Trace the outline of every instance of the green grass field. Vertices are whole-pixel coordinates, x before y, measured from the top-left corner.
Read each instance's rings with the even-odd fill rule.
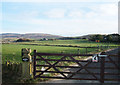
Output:
[[[32,44],[39,44],[44,45],[42,44],[57,45],[71,45],[84,46],[82,47],[86,46],[84,47],[91,46],[104,45],[108,45],[108,43],[102,43],[90,42],[86,40],[58,40],[54,41],[43,41],[27,42],[19,43],[3,44],[2,47],[2,58],[3,62],[8,61],[17,62],[21,62],[21,49],[24,48],[31,48],[32,52],[31,55],[33,54],[33,50],[35,50],[36,48],[37,52],[48,53],[62,53],[60,52],[67,53],[78,53],[78,49],[80,49],[80,53],[85,53],[85,48],[81,48],[69,47],[65,47],[49,46],[45,46],[31,45]],[[89,51],[87,52],[92,52],[96,50],[92,48],[91,50],[91,48],[87,50]],[[109,43],[110,46],[117,46],[117,44]],[[29,45],[24,45],[24,44],[28,44]]]
[[[44,45],[48,44],[46,45],[72,45],[75,46],[73,45],[82,46],[91,46],[104,45],[109,45],[107,44],[112,45],[116,45],[118,44],[110,43],[98,43],[86,40],[81,40],[78,39],[74,40],[56,40],[52,41],[50,40],[46,41],[42,41],[28,42],[18,42],[13,44],[33,44]]]
[[[97,45],[101,46],[101,45],[105,46],[109,45],[110,46],[117,46],[117,44],[109,43],[102,43],[90,42],[86,40],[57,40],[53,41],[42,41],[28,42],[24,42],[20,43],[22,42],[16,43],[16,42],[8,44],[2,44],[2,58],[3,68],[2,66],[3,72],[3,82],[23,82],[23,79],[22,81],[18,78],[21,76],[21,66],[20,66],[22,61],[21,54],[21,49],[24,48],[31,48],[32,52],[31,55],[33,55],[33,50],[37,49],[37,52],[46,53],[61,53],[61,52],[70,54],[71,52],[71,54],[76,53],[74,54],[83,53],[81,54],[86,53],[86,49],[85,48],[71,47],[66,47],[62,46],[64,47],[58,46],[46,46],[49,45],[66,45],[79,46],[83,47],[92,46],[90,47],[95,46],[99,46]],[[61,62],[56,65],[60,66],[58,65],[65,66],[77,64],[74,62]],[[47,59],[59,59],[63,56],[41,56]],[[39,78],[37,79],[28,80],[27,82],[36,82],[45,81],[49,79],[44,78],[46,79],[41,79],[41,77],[39,81]],[[95,49],[97,48],[91,48],[87,49],[88,51],[88,53],[92,53],[99,52]],[[15,64],[16,68],[15,66],[13,69],[13,67],[9,65],[8,67],[7,64],[3,64],[7,61],[11,61],[10,62]],[[44,65],[48,65],[45,61],[39,60],[41,61],[37,61],[37,64]],[[84,56],[75,56],[73,57],[77,60],[82,59],[87,57]],[[49,76],[51,75],[54,76],[54,74],[44,74],[46,77],[46,75]],[[56,62],[54,61],[50,61],[48,62],[52,64]],[[62,68],[56,68],[60,71],[64,70],[62,69],[64,68],[60,69]],[[50,69],[48,70],[50,71],[54,71],[54,69],[52,68]],[[37,69],[41,69],[43,67],[37,67]],[[69,60],[71,59],[69,57],[65,57]],[[19,64],[17,64],[14,63],[19,63]],[[79,48],[79,53],[78,51]],[[26,82],[25,80],[24,82]]]

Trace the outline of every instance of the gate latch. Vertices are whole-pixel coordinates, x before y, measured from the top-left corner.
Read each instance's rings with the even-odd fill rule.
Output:
[[[102,53],[98,54],[99,57],[107,57],[106,53],[104,52],[100,52]]]

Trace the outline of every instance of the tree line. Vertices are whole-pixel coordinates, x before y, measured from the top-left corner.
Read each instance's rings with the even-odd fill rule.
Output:
[[[120,41],[120,35],[118,34],[114,34],[102,35],[99,34],[95,35],[91,35],[89,39],[90,41],[103,42],[114,42],[119,43]]]

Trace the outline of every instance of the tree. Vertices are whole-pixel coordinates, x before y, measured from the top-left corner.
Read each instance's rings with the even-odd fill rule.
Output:
[[[112,36],[110,35],[105,36],[107,37],[107,41],[110,42],[114,41],[112,40]]]
[[[28,42],[33,41],[33,40],[22,38],[19,39],[15,41],[18,42]]]
[[[115,42],[119,43],[120,41],[120,35],[118,34],[112,34],[106,35],[102,35],[96,34],[98,35],[94,35],[90,36],[89,40],[92,41],[98,41],[99,40],[101,42]]]

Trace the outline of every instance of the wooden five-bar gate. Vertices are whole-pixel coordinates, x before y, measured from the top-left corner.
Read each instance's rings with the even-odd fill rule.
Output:
[[[81,60],[81,57],[87,57],[94,56],[94,54],[66,54],[60,53],[62,54],[54,53],[39,53],[34,50],[33,67],[33,72],[34,78],[49,78],[62,79],[66,79],[83,80],[96,80],[102,82],[100,83],[104,83],[106,81],[114,81],[119,82],[120,78],[118,77],[120,76],[119,69],[120,68],[118,63],[119,57],[118,55],[108,55],[104,52],[103,52],[100,54],[96,55],[98,59],[98,61],[97,62],[93,62],[93,60],[91,58],[86,60]]]

